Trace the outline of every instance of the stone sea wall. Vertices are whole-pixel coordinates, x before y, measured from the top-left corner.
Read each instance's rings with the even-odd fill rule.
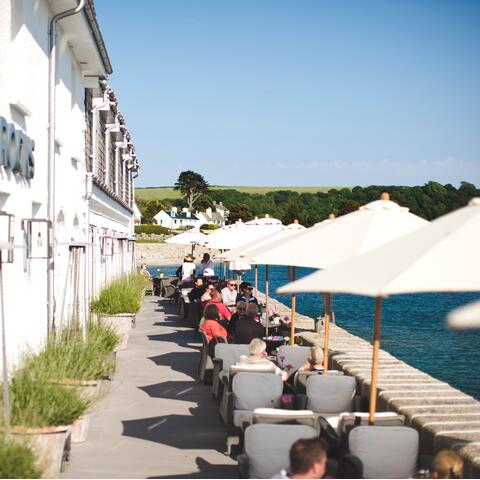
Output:
[[[380,350],[377,385],[377,411],[392,411],[404,415],[406,424],[417,429],[420,436],[420,454],[433,454],[444,449],[454,449],[464,460],[464,474],[466,478],[480,478],[480,401],[392,356],[387,352]],[[335,325],[330,326],[329,350],[334,353],[331,357],[332,367],[357,378],[357,391],[368,398],[370,392],[372,349],[371,344]],[[323,346],[323,332],[314,333],[314,320],[304,315],[296,314],[296,326],[304,331],[300,336],[309,344]],[[276,304],[280,315],[290,315],[290,308],[273,299],[269,299],[269,305]],[[472,372],[472,382],[479,382],[478,372]],[[455,358],[452,358],[451,368],[455,369]],[[263,301],[265,296],[259,292],[258,297]]]

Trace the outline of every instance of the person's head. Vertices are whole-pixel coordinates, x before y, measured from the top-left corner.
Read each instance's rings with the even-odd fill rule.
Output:
[[[309,363],[313,366],[321,364],[323,360],[323,351],[320,347],[316,346],[312,346],[309,351],[307,355],[307,359]]]
[[[195,282],[195,286],[198,287],[202,287],[203,285],[203,279],[201,277],[197,277],[199,278],[196,278]]]
[[[241,292],[242,292],[244,296],[251,296],[253,291],[253,289],[252,285],[248,282],[242,282],[242,284],[240,286]]]
[[[236,289],[236,284],[234,279],[228,279],[227,284],[227,288],[231,291],[232,291]]]
[[[208,253],[204,253],[203,257],[202,262],[206,263],[207,262],[210,260],[210,254]]]
[[[217,320],[218,322],[219,317],[219,313],[218,309],[216,305],[211,304],[206,306],[204,312],[204,316],[205,320]]]
[[[212,300],[217,302],[221,302],[222,300],[222,295],[220,291],[214,288],[210,293]]]
[[[237,310],[239,316],[242,317],[246,315],[246,309],[247,305],[246,302],[241,301],[239,302],[238,302],[236,306]]]
[[[141,270],[146,270],[147,268],[147,267],[146,263],[141,263]]]
[[[324,441],[318,438],[300,439],[293,444],[290,450],[290,478],[318,479],[322,478],[325,473],[327,458],[327,449]]]
[[[431,478],[447,479],[456,478],[461,478],[463,473],[463,461],[457,454],[452,451],[447,450],[443,450],[438,453],[435,457],[432,463],[431,472]]]
[[[248,303],[246,307],[246,316],[250,318],[255,318],[257,317],[259,313],[259,309],[257,304],[253,303]]]
[[[259,338],[255,338],[253,339],[252,339],[249,345],[249,352],[250,356],[264,358],[267,356],[266,347],[266,342]]]
[[[191,255],[186,255],[184,258],[184,262],[192,262],[194,261],[194,257]]]
[[[211,296],[211,294],[215,288],[213,284],[208,284],[206,287],[205,291],[209,293]]]

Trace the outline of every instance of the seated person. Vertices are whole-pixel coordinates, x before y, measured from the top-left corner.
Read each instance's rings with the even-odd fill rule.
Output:
[[[307,357],[307,362],[298,369],[299,372],[318,371],[323,371],[323,349],[317,346],[312,346],[309,351]]]
[[[144,276],[150,280],[152,280],[152,277],[149,271],[148,271],[146,263],[142,263],[141,266],[140,271],[139,273]]]
[[[235,313],[232,313],[232,315],[229,322],[228,323],[227,329],[232,336],[233,336],[235,331],[238,320],[244,318],[246,315],[246,303],[244,302],[238,302],[238,303],[235,308]]]
[[[323,439],[317,438],[300,439],[293,443],[289,453],[290,461],[290,466],[289,471],[283,470],[272,478],[277,479],[321,479],[325,475],[327,464],[327,447]]]
[[[211,294],[211,292],[216,288],[211,284],[210,284],[206,286],[204,294],[200,297],[202,308],[205,308],[206,304],[212,299]]]
[[[206,287],[204,286],[203,279],[200,277],[195,280],[195,284],[194,288],[187,294],[191,302],[192,301],[200,300],[201,297],[205,292]]]
[[[462,478],[463,472],[463,461],[457,454],[452,451],[446,450],[438,452],[434,459],[430,471],[430,478],[441,479]]]
[[[265,335],[265,329],[262,324],[258,320],[258,306],[253,303],[246,305],[246,312],[245,317],[237,319],[235,329],[233,334],[234,336],[235,343],[240,344],[248,344],[255,338],[263,338]]]
[[[213,304],[217,307],[221,320],[227,322],[231,319],[231,314],[229,310],[222,302],[222,295],[218,290],[214,289],[210,293],[211,299],[206,304],[206,306]]]
[[[234,279],[229,279],[226,286],[221,291],[223,299],[223,303],[229,308],[233,307],[237,304],[236,299],[237,297],[236,284]]]
[[[242,301],[248,304],[250,303],[254,303],[258,305],[258,299],[254,296],[252,295],[253,289],[252,285],[248,282],[242,282],[240,285],[240,291],[237,295],[235,302],[236,304],[237,302]]]
[[[214,335],[219,335],[227,338],[227,330],[220,324],[219,319],[219,312],[216,305],[211,304],[206,307],[204,313],[204,321],[199,330],[205,333],[207,337],[210,344],[215,345],[217,342]]]
[[[288,379],[288,373],[282,370],[267,358],[266,345],[265,341],[256,337],[249,343],[249,356],[241,355],[238,362],[234,365],[248,369],[249,366],[260,367],[274,371],[276,374],[281,375],[283,380]]]

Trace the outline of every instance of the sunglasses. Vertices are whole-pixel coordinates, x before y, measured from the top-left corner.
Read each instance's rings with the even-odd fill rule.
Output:
[[[236,284],[232,283],[231,283],[227,285],[231,286],[236,287]]]
[[[248,290],[253,291],[253,287],[247,287],[246,290]]]

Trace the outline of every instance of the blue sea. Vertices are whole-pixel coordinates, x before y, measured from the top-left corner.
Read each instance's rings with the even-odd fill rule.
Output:
[[[382,320],[381,348],[411,365],[475,397],[480,400],[480,331],[453,331],[446,328],[445,317],[455,307],[480,299],[480,293],[425,293],[409,295],[396,295],[385,299],[383,303]],[[366,340],[371,341],[373,337],[374,298],[352,295],[340,294],[333,297],[333,305],[337,325]],[[297,311],[311,317],[316,317],[324,313],[324,305],[323,296],[316,294],[298,294],[297,299]],[[270,267],[269,268],[270,295],[285,304],[290,306],[290,296],[275,294],[276,289],[288,282],[287,267]],[[174,274],[178,266],[166,267],[148,267],[152,274],[156,276],[158,268],[167,275]],[[259,265],[259,289],[264,292],[264,267]],[[300,267],[297,271],[297,279],[315,270]],[[254,283],[254,269],[242,276],[244,280]],[[220,275],[220,265],[216,265],[216,274]]]

